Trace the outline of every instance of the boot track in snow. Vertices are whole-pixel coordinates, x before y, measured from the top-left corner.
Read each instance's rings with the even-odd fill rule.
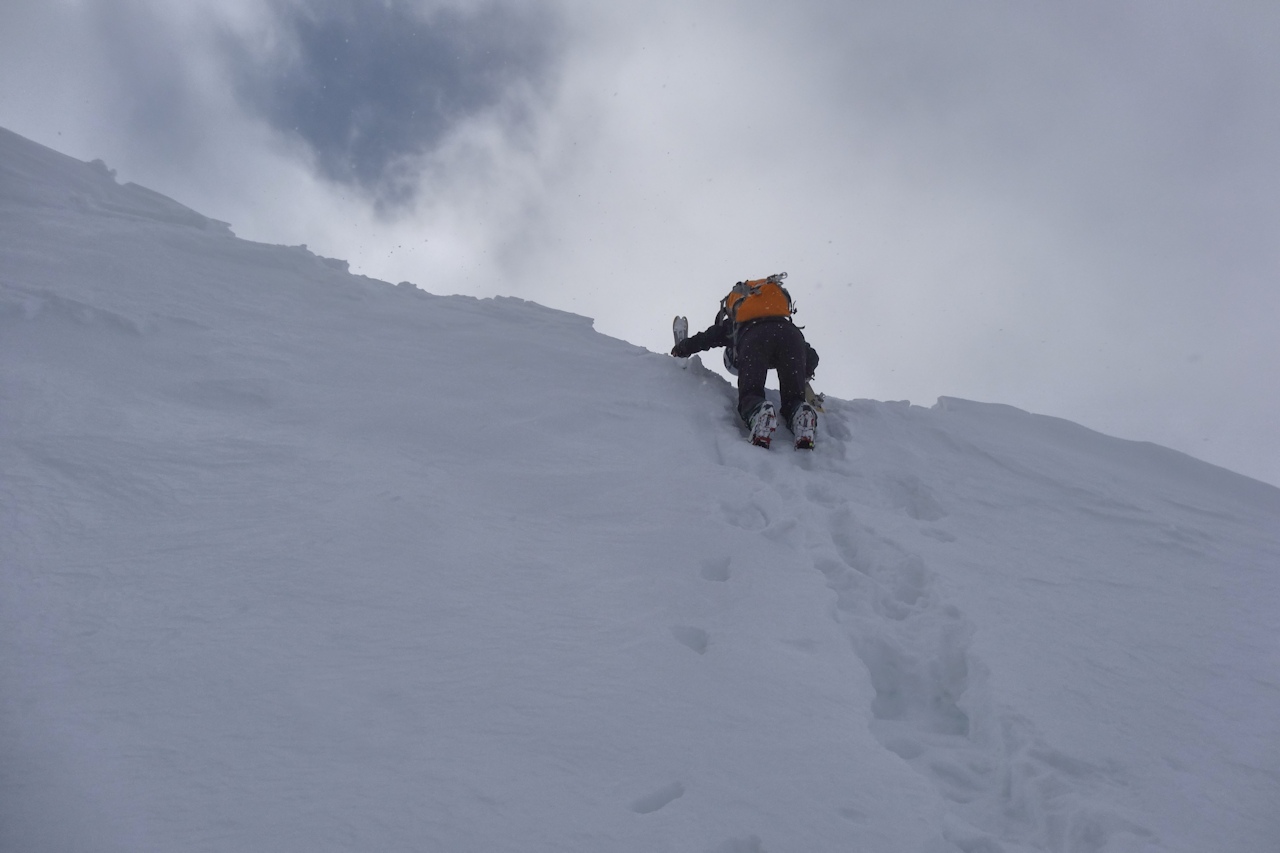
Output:
[[[951,851],[1057,851],[1087,853],[1108,850],[1154,850],[1154,834],[1108,806],[1108,793],[1127,784],[1116,772],[1066,756],[1042,741],[1031,722],[1000,710],[988,687],[986,669],[970,650],[974,627],[958,608],[944,599],[925,560],[860,521],[860,503],[848,499],[848,482],[864,476],[849,458],[858,456],[856,412],[848,402],[828,400],[823,450],[806,455],[803,467],[737,449],[742,446],[721,433],[714,440],[720,462],[760,478],[748,512],[765,521],[764,536],[783,539],[804,550],[835,596],[835,617],[875,688],[869,727],[879,743],[926,778],[949,806],[943,833]],[[893,508],[917,518],[941,521],[946,515],[925,484],[907,476],[893,494],[911,493],[911,500],[895,500]],[[868,502],[885,506],[883,491],[866,495]],[[725,508],[737,518],[745,508]],[[936,538],[950,536],[939,528]]]

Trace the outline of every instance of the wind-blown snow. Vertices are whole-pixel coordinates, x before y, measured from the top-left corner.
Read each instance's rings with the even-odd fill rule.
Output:
[[[228,228],[155,194],[0,130],[0,849],[7,851],[836,851],[1166,851],[1244,853],[1280,849],[1280,490],[1152,445],[1126,442],[1006,407],[943,399],[931,408],[872,401],[830,401],[813,454],[748,446],[732,414],[732,389],[712,373],[595,333],[588,320],[512,299],[445,298],[360,277],[305,250],[239,241]]]

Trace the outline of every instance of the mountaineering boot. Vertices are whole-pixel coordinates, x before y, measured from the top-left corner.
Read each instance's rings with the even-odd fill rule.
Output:
[[[772,435],[777,426],[777,418],[775,410],[772,404],[764,401],[755,411],[750,418],[750,440],[752,444],[769,449]]]
[[[797,406],[792,416],[790,426],[795,439],[795,449],[814,449],[815,441],[817,422],[817,414],[814,408],[806,402]]]

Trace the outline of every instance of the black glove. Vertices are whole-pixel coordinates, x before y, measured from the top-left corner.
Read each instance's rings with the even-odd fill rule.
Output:
[[[675,344],[671,351],[671,355],[682,358],[687,357],[693,354],[689,343],[688,338]]]

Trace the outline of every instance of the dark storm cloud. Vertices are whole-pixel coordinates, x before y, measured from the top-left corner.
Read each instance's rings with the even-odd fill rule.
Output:
[[[360,0],[332,0],[328,2],[282,3],[275,7],[277,30],[273,48],[258,55],[243,41],[229,45],[242,99],[278,129],[304,142],[314,154],[319,170],[330,180],[361,186],[383,203],[400,203],[413,196],[416,186],[413,175],[403,173],[404,160],[429,151],[463,120],[505,104],[514,89],[538,90],[551,80],[562,30],[548,6],[492,3],[466,9],[444,8],[425,11],[402,2],[371,3]],[[509,119],[519,121],[518,109]]]

